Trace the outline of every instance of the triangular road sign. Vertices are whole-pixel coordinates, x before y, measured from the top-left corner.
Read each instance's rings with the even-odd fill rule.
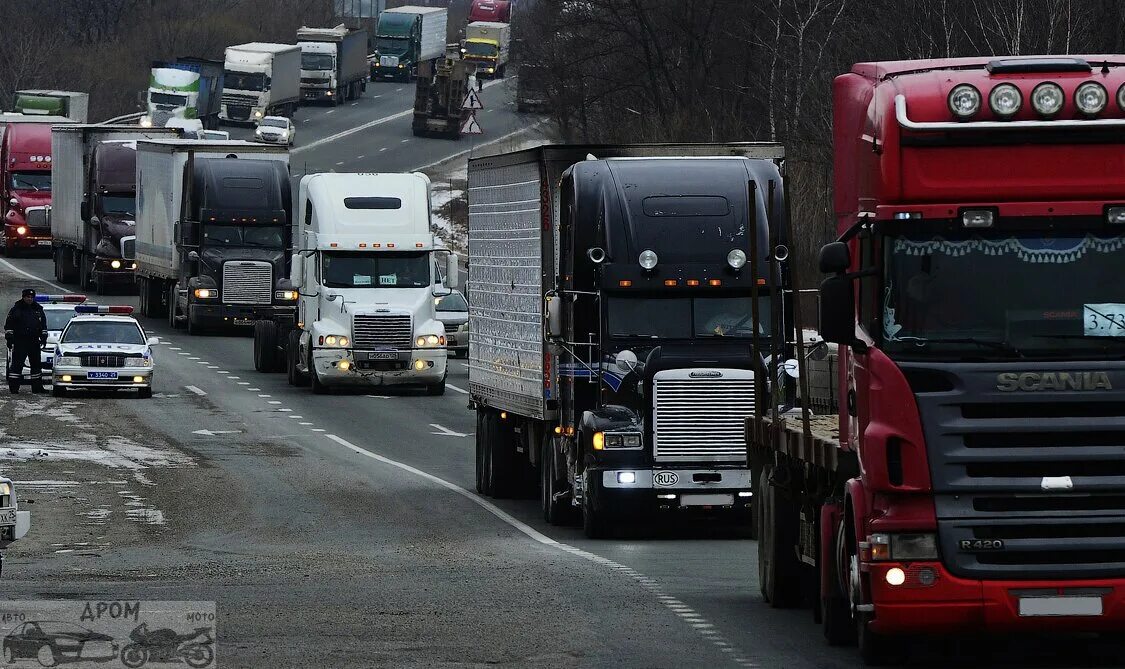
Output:
[[[483,134],[483,131],[476,118],[474,113],[470,113],[469,117],[465,122],[461,129],[461,134]]]
[[[473,110],[479,110],[484,108],[482,103],[477,93],[474,89],[470,88],[462,105],[462,109]]]

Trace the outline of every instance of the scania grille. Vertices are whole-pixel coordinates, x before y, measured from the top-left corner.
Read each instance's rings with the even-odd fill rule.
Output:
[[[746,459],[745,419],[754,413],[754,380],[752,371],[726,369],[721,370],[665,370],[655,374],[653,395],[654,458],[659,461],[721,461],[742,462]]]
[[[982,579],[1095,578],[1125,573],[1125,392],[1125,369],[1117,370],[1102,362],[1112,386],[1095,392],[1058,387],[1032,391],[1003,391],[998,375],[1012,370],[1002,365],[948,365],[943,373],[951,379],[947,385],[927,388],[914,383],[930,462],[942,554],[947,567],[957,576]],[[1036,375],[1070,373],[1056,363],[1039,363]],[[907,378],[920,378],[908,367]]]
[[[223,284],[221,293],[222,301],[228,304],[271,304],[273,283],[272,272],[272,265],[262,261],[229,261],[223,264]]]
[[[413,340],[413,330],[410,315],[354,315],[353,326],[353,346],[358,349],[366,349],[384,347],[392,347],[398,349],[407,349],[412,348]]]
[[[124,361],[127,356],[120,354],[84,354],[80,356],[82,367],[91,367],[120,368],[124,366]]]

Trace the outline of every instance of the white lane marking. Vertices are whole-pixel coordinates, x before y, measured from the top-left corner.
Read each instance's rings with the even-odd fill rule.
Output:
[[[330,114],[334,113],[335,110],[333,109],[334,110],[329,110],[324,113],[329,114]]]
[[[25,271],[17,267],[4,259],[0,259],[0,263],[17,273],[25,277],[45,284],[63,293],[70,293],[70,290],[59,285],[41,278]]]
[[[296,415],[291,415],[287,417],[291,419],[302,419],[303,417],[304,416]]]
[[[269,398],[273,396],[269,394],[268,394],[259,394],[258,397],[263,398]],[[253,390],[255,389],[251,389],[249,390]]]
[[[410,139],[408,138],[406,139],[402,139],[400,143],[406,143],[410,141]]]
[[[292,412],[292,409],[286,408],[280,408],[276,410],[279,412]]]
[[[281,401],[274,400],[270,400],[266,402],[271,405],[280,405],[281,403]]]
[[[314,424],[311,422],[302,422],[298,424],[302,426],[310,426]]]
[[[340,161],[336,163],[337,166],[341,166],[345,163],[342,161]]]
[[[388,150],[388,148],[387,147],[383,147],[379,149],[379,152],[384,152]]]
[[[391,399],[391,397],[390,396],[370,395],[365,396],[369,398],[380,399]]]
[[[188,352],[179,352],[178,355],[184,356],[188,356],[191,354]]]
[[[262,390],[259,388],[247,388],[245,389],[252,392],[256,392]]]
[[[401,87],[395,89],[395,92],[402,92],[400,91],[405,90]]]
[[[436,435],[445,436],[466,437],[471,436],[467,433],[460,433],[452,430],[439,424],[431,424],[429,425],[439,431],[430,433]]]
[[[232,380],[237,380],[241,378],[237,376],[236,376],[229,376],[228,378]]]
[[[191,360],[195,360],[196,361],[201,359],[198,357],[190,357],[187,359]]]
[[[217,373],[219,374],[228,375],[229,373],[228,371],[222,370],[218,370]]]
[[[469,394],[469,391],[465,390],[447,382],[446,387],[456,392],[463,394]]]
[[[324,434],[326,438],[358,454],[418,476],[461,496],[490,513],[503,522],[540,544],[560,550],[589,561],[616,570],[638,581],[641,586],[656,596],[658,601],[664,604],[663,595],[656,587],[639,580],[653,581],[628,567],[607,558],[553,539],[507,513],[489,501],[464,488],[432,474],[357,446],[334,434]],[[723,652],[734,653],[735,649],[720,635],[712,631],[695,628],[708,641],[714,644]],[[739,655],[730,659],[747,666],[755,666],[752,661]],[[719,640],[726,642],[724,646],[717,646]],[[320,428],[313,432],[324,432]]]
[[[312,431],[314,432],[318,432],[322,433],[327,431],[324,429],[316,428],[312,428]]]
[[[208,369],[213,369],[217,370],[218,368],[218,366],[212,365],[207,365]]]
[[[183,350],[179,347],[168,347],[170,351],[171,350],[177,351],[181,350]]]
[[[380,94],[376,95],[370,96],[371,99],[376,99],[382,97],[382,96],[383,95]]]
[[[365,155],[362,154],[357,156],[356,157],[357,160],[361,160],[365,158]]]
[[[472,152],[496,143],[502,142],[515,136],[529,131],[543,125],[544,121],[539,121],[529,126],[518,129],[484,143],[475,145],[473,149],[465,150],[451,155],[431,163],[413,168],[412,171],[423,171],[454,160],[467,155]]]
[[[352,102],[350,106],[354,107],[358,106],[359,103],[358,102],[354,102],[353,104]]]
[[[191,392],[197,395],[206,397],[207,393],[201,389],[192,385],[188,385],[184,387]]]

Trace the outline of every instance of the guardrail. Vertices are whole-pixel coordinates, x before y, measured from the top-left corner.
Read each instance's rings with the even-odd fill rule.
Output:
[[[116,117],[98,123],[97,125],[111,125],[133,121],[139,121],[140,118],[146,115],[146,112],[137,112]]]

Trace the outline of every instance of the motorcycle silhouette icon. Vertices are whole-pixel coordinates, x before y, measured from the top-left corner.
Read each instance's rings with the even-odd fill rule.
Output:
[[[121,650],[120,660],[127,667],[135,669],[149,662],[168,663],[184,662],[195,669],[202,669],[212,664],[214,660],[213,639],[210,626],[200,627],[189,633],[182,635],[171,629],[148,630],[147,623],[142,623],[130,633],[131,642]]]

